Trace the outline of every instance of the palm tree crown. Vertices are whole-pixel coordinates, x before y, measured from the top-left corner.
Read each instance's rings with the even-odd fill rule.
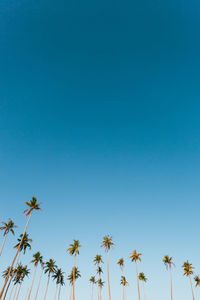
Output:
[[[104,263],[102,259],[102,256],[98,254],[97,254],[94,259],[93,261],[95,265],[99,265],[100,263]]]
[[[32,197],[32,200],[31,198],[30,202],[25,201],[24,203],[30,208],[26,209],[23,213],[27,216],[26,217],[30,215],[31,214],[33,210],[40,210],[41,212],[40,204],[42,204],[37,202],[37,198],[36,197]]]
[[[190,264],[187,260],[182,266],[182,267],[184,271],[184,275],[189,276],[193,274],[194,272],[193,273],[194,266],[193,268],[192,264]]]
[[[91,282],[89,283],[96,284],[96,281],[95,276],[91,276],[89,280]]]
[[[67,280],[68,279],[71,285],[72,283],[73,285],[73,277],[75,281],[76,280],[80,277],[81,277],[80,271],[79,271],[77,267],[74,267],[71,272],[68,276]],[[75,276],[72,275],[75,274]]]
[[[18,248],[20,245],[19,251],[22,251],[22,249],[25,255],[25,253],[27,248],[29,248],[31,251],[31,244],[30,244],[32,241],[32,239],[28,238],[28,234],[26,232],[23,236],[23,234],[20,235],[20,238],[18,238],[18,242],[14,247],[14,248]]]
[[[4,225],[0,227],[0,231],[4,231],[4,236],[8,234],[10,231],[14,236],[15,232],[14,234],[14,228],[18,228],[17,227],[11,219],[8,219],[10,220],[6,223],[7,222],[0,222]]]
[[[32,258],[31,263],[34,263],[34,266],[37,266],[39,262],[41,265],[43,262],[43,258],[40,253],[41,252],[38,252],[33,255],[33,260]]]
[[[56,272],[57,267],[54,260],[53,259],[49,259],[48,263],[47,261],[44,268],[45,275],[47,272],[50,277],[50,274],[52,274]]]
[[[59,268],[57,269],[56,270],[53,276],[52,276],[55,281],[56,279],[56,284],[60,284],[62,280],[63,284],[64,284],[64,272],[61,272],[63,271]]]
[[[113,244],[112,237],[108,235],[106,236],[105,237],[104,235],[103,240],[101,244],[101,247],[105,248],[105,249],[107,252],[112,248],[114,247],[114,242]]]
[[[79,256],[79,248],[83,246],[81,245],[80,244],[79,240],[72,240],[75,242],[72,244],[69,245],[71,246],[67,249],[67,253],[68,251],[70,255],[75,255],[76,257],[77,253]]]
[[[125,276],[121,276],[121,279],[120,284],[125,287],[129,284],[128,283]]]
[[[169,255],[165,255],[163,259],[163,261],[168,271],[168,267],[171,267],[172,265],[175,266],[175,265],[172,261],[173,258],[168,256]]]
[[[134,250],[131,255],[130,258],[133,263],[133,261],[137,262],[137,261],[141,262],[141,260],[140,256],[142,256],[142,254],[141,253],[137,253],[136,250]]]
[[[194,279],[196,283],[196,287],[199,286],[200,288],[200,277],[196,275],[194,278]]]
[[[140,272],[138,277],[139,279],[140,280],[144,282],[148,281],[147,280],[147,279],[142,271],[141,274]]]

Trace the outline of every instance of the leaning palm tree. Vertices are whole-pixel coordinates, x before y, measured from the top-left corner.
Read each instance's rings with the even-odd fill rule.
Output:
[[[182,266],[184,272],[184,276],[185,274],[188,278],[189,276],[191,287],[193,300],[195,300],[194,295],[194,293],[192,283],[191,276],[194,272],[193,271],[194,268],[187,260]]]
[[[58,285],[59,285],[62,279],[64,282],[64,275],[62,274],[64,274],[61,269],[57,268],[59,269],[56,269],[56,270],[52,277],[53,277],[54,280],[56,280],[56,289],[54,297],[54,300],[56,300],[57,294]]]
[[[165,265],[167,270],[169,269],[170,273],[171,287],[171,300],[173,300],[172,285],[172,266],[176,266],[175,265],[172,261],[173,258],[168,256],[169,255],[165,255],[163,259],[163,261]]]
[[[143,286],[144,296],[144,300],[146,300],[146,293],[144,283],[147,282],[147,279],[143,272],[139,273],[139,276],[138,277],[141,282],[142,280]]]
[[[102,247],[105,248],[105,249],[107,253],[107,270],[108,282],[109,296],[109,300],[111,300],[111,293],[110,286],[109,271],[109,250],[114,247],[114,242],[113,244],[112,237],[108,235],[106,237],[105,235],[101,244]]]
[[[35,297],[35,300],[37,299],[38,294],[39,290],[42,277],[42,276],[44,269],[44,265],[45,265],[43,261],[43,258],[40,262],[41,269],[40,276],[37,289]]]
[[[128,284],[127,279],[126,281],[125,275],[124,277],[122,274],[120,283],[123,287],[123,300],[125,300],[126,296],[126,290],[125,289]]]
[[[92,285],[92,291],[91,296],[91,300],[93,300],[93,292],[94,286],[96,283],[96,281],[95,276],[91,276],[89,280],[89,281]]]
[[[120,267],[122,274],[123,277],[124,265],[124,259],[122,258],[120,259],[119,259],[117,263]]]
[[[102,289],[104,285],[104,283],[101,278],[99,279],[98,279],[97,283],[99,287],[100,293],[100,300],[102,299],[101,294]]]
[[[23,266],[20,271],[19,274],[19,282],[20,284],[19,289],[18,291],[16,300],[18,300],[20,291],[21,289],[22,284],[26,276],[27,278],[30,272],[28,268],[26,267],[28,266]]]
[[[68,251],[70,255],[74,255],[74,266],[73,271],[74,269],[73,274],[73,286],[72,295],[72,299],[75,300],[75,274],[76,260],[76,256],[79,255],[79,248],[83,246],[81,245],[80,244],[79,240],[72,240],[75,242],[72,244],[69,245],[71,246],[67,249],[67,253]]]
[[[46,275],[46,273],[48,273],[48,277],[46,289],[45,293],[44,300],[46,299],[48,289],[50,278],[50,276],[56,272],[57,266],[55,265],[55,261],[52,259],[51,258],[48,262],[47,261],[44,269],[46,270],[44,271]]]
[[[40,205],[40,203],[38,203],[36,198],[34,196],[30,201],[30,202],[25,201],[25,203],[28,207],[29,208],[25,210],[24,213],[27,219],[28,216],[28,219],[24,230],[23,235],[21,240],[23,240],[23,238],[25,234],[29,223],[33,212],[35,210],[41,210]],[[14,264],[20,250],[21,243],[19,245],[16,252],[15,256],[10,267],[10,269],[8,275],[5,280],[3,287],[0,293],[0,299],[2,299],[2,296],[8,280],[9,278],[9,276]],[[15,267],[14,268],[15,270]]]
[[[34,272],[31,286],[29,292],[28,296],[28,300],[30,299],[31,294],[33,286],[35,279],[36,272],[38,264],[42,262],[43,257],[41,256],[40,252],[38,252],[34,254],[33,257],[33,258],[30,263],[33,263],[34,265]]]
[[[134,261],[136,265],[137,282],[138,290],[138,294],[139,300],[140,300],[140,291],[139,284],[138,271],[138,267],[137,262],[141,262],[141,260],[140,256],[142,255],[141,253],[137,253],[136,250],[134,250],[131,255],[130,258],[132,262]]]
[[[11,219],[8,219],[10,220],[6,223],[7,222],[2,222],[3,226],[0,227],[0,231],[4,231],[3,235],[4,237],[2,245],[0,252],[0,256],[1,256],[3,249],[6,239],[7,236],[10,231],[13,235],[15,234],[14,229],[14,228],[18,228],[17,227]]]
[[[14,270],[12,270],[9,276],[10,276],[11,280],[10,280],[6,290],[4,294],[4,298],[2,299],[5,299],[9,288],[12,281],[11,275],[13,271]],[[5,279],[7,276],[9,272],[10,268],[10,265],[7,269],[2,272],[2,277]]]
[[[199,287],[200,287],[200,277],[196,275],[194,278],[196,285],[194,286]]]

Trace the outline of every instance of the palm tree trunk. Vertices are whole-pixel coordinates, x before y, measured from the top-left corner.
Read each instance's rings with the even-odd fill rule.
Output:
[[[34,282],[36,273],[37,265],[35,265],[34,273],[32,282],[31,286],[28,297],[28,300],[30,299],[31,294]]]
[[[7,235],[7,232],[4,237],[3,243],[0,251],[0,256],[1,256],[4,246]]]
[[[58,300],[60,300],[61,287],[61,284],[60,284],[58,296]]]
[[[173,292],[172,287],[173,289],[172,282],[172,276],[171,263],[169,266],[170,271],[170,275],[171,287],[171,300],[173,300]]]
[[[0,295],[0,299],[2,299],[3,293],[5,288],[10,275],[12,269],[15,261],[19,252],[21,244],[25,235],[27,228],[32,214],[32,210],[29,216],[29,218],[27,222],[24,230],[23,235],[20,242],[18,247],[17,250],[16,254],[13,260],[9,270],[8,274],[6,278],[2,289]]]
[[[125,300],[127,300],[126,289],[126,287],[124,288],[125,292]]]
[[[18,300],[19,294],[21,289],[22,283],[21,281],[19,288],[16,300]]]
[[[124,287],[123,285],[123,300],[125,300],[125,296]]]
[[[14,289],[15,284],[14,286],[14,283],[10,293],[9,300],[10,300]]]
[[[192,283],[191,276],[189,276],[190,280],[191,287],[193,300],[195,300],[194,295],[194,293]]]
[[[40,286],[42,275],[43,273],[43,269],[41,269],[41,272],[39,281],[36,293],[35,298],[35,300],[37,299],[38,294]]]
[[[144,300],[146,300],[146,294],[144,282],[143,280],[143,284],[144,296]]]
[[[4,295],[3,300],[7,299],[6,298],[7,293],[9,288],[12,281],[12,277],[11,277],[5,292]]]
[[[17,283],[16,285],[15,292],[14,293],[13,300],[15,300],[15,298],[17,290]]]
[[[109,300],[111,300],[111,295],[110,286],[109,273],[109,250],[107,253],[108,259],[107,264],[107,268],[108,282],[109,296]]]
[[[94,284],[92,284],[92,291],[91,300],[93,300],[93,292]]]
[[[29,288],[27,288],[26,295],[25,296],[25,300],[27,299],[28,291],[29,293]]]
[[[46,300],[47,293],[49,284],[50,277],[50,273],[48,276],[48,279],[45,293],[44,300]]]
[[[71,286],[70,294],[70,298],[69,299],[71,300],[72,296],[72,288]]]
[[[137,279],[138,293],[139,300],[140,300],[140,291],[139,284],[138,271],[137,261],[135,261],[136,265],[136,269]]]
[[[76,255],[74,255],[74,261],[73,276],[73,287],[72,300],[75,300],[75,273],[76,259]]]
[[[58,284],[56,284],[56,289],[54,297],[54,300],[56,300],[57,292]]]

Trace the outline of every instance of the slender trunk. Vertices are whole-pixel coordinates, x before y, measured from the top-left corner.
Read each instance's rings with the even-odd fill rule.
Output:
[[[37,265],[35,265],[34,273],[32,282],[31,286],[28,297],[28,300],[30,299],[31,294],[34,282],[36,273]]]
[[[146,300],[146,294],[144,282],[143,280],[143,284],[144,296],[144,300]]]
[[[74,261],[73,276],[73,287],[72,300],[75,300],[75,273],[76,259],[76,254],[74,257]]]
[[[100,300],[102,299],[101,292],[101,286],[100,289]]]
[[[29,293],[29,288],[27,288],[26,295],[25,296],[25,300],[27,299],[28,291]]]
[[[10,293],[9,300],[10,300],[15,286],[14,283]]]
[[[124,288],[124,284],[123,286],[123,300],[125,300],[125,295]]]
[[[56,284],[56,289],[54,297],[54,300],[56,300],[57,292],[58,284]]]
[[[193,300],[195,300],[193,288],[192,283],[191,276],[189,276],[190,280],[191,287]]]
[[[4,246],[6,240],[7,234],[7,232],[4,237],[4,238],[0,252],[0,256],[1,256]]]
[[[50,273],[48,276],[48,277],[46,289],[45,293],[44,300],[46,300],[47,293],[49,284],[50,277]]]
[[[93,292],[94,284],[92,284],[92,291],[91,300],[93,300]]]
[[[39,281],[36,293],[35,298],[35,300],[37,299],[38,294],[40,286],[42,275],[43,273],[43,269],[41,269],[41,272]]]
[[[111,300],[111,295],[110,286],[109,273],[109,250],[107,253],[108,259],[107,264],[107,268],[108,282],[109,296],[109,300]]]
[[[72,288],[71,286],[70,295],[70,300],[71,300],[72,296]]]
[[[171,265],[169,265],[170,273],[171,289],[171,300],[173,300],[173,292],[172,287],[173,289],[172,282],[172,274]]]
[[[19,288],[16,300],[18,300],[20,291],[21,289],[22,283],[21,281]]]
[[[25,235],[27,228],[32,214],[32,210],[29,216],[29,218],[26,224],[22,237],[18,247],[17,246],[17,251],[15,256],[10,267],[8,274],[6,278],[2,289],[0,295],[0,299],[2,299],[2,296],[8,280],[12,269],[15,261],[19,252],[21,244]]]
[[[3,300],[7,299],[6,298],[7,293],[9,288],[12,281],[12,277],[11,277],[5,292],[3,298]]]
[[[97,283],[97,290],[98,300],[99,300],[99,287]]]
[[[135,261],[136,265],[137,281],[138,290],[138,294],[139,300],[140,300],[140,291],[139,284],[138,271],[137,261]]]
[[[14,293],[13,300],[15,300],[15,298],[17,290],[17,283],[16,285],[15,292]]]
[[[127,300],[126,289],[126,287],[124,288],[125,292],[125,300]]]
[[[60,284],[58,296],[58,300],[60,300],[61,287],[61,284]]]

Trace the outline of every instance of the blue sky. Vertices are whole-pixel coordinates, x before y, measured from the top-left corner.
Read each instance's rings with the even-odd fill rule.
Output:
[[[130,252],[136,249],[144,254],[139,268],[148,276],[147,290],[148,300],[169,300],[169,276],[162,263],[162,256],[166,254],[173,256],[176,266],[174,273],[174,294],[176,299],[188,300],[192,297],[188,280],[182,276],[181,264],[188,258],[194,265],[196,273],[200,270],[198,231],[199,210],[200,122],[199,118],[200,102],[200,61],[199,57],[200,49],[199,27],[200,23],[200,6],[197,0],[139,1],[55,1],[21,1],[1,0],[0,7],[0,165],[1,206],[0,219],[5,220],[10,216],[19,226],[16,235],[21,233],[25,225],[23,201],[30,200],[34,194],[42,203],[43,211],[33,217],[28,231],[33,240],[32,251],[23,258],[23,262],[28,262],[35,251],[40,250],[46,259],[53,258],[68,274],[74,261],[64,252],[73,238],[80,239],[83,246],[78,261],[82,276],[77,289],[77,300],[87,300],[91,292],[87,279],[96,271],[91,261],[97,253],[102,253],[106,262],[105,253],[99,246],[104,234],[111,234],[116,245],[111,255],[111,289],[114,300],[122,299],[121,289],[119,285],[120,273],[115,261],[122,256],[126,259],[126,275],[130,285],[127,289],[128,299],[137,298],[135,267],[128,259]],[[14,253],[11,249],[16,240],[9,236],[0,268],[7,266]],[[63,292],[63,300],[69,293],[68,283]],[[49,300],[55,287],[51,283],[49,295]],[[104,299],[108,298],[106,285],[104,289]],[[106,264],[103,271],[106,282]],[[46,282],[45,277],[42,284],[44,289]]]

